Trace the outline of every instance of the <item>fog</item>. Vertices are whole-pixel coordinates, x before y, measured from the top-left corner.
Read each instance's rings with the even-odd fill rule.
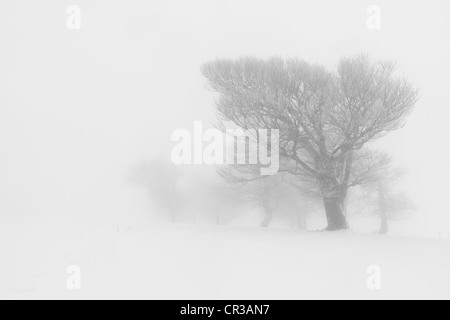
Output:
[[[151,223],[153,207],[146,191],[130,182],[130,170],[140,162],[156,158],[170,160],[173,143],[171,136],[176,129],[194,130],[194,121],[202,121],[205,127],[213,127],[217,120],[214,94],[207,89],[207,81],[200,71],[202,64],[218,58],[260,57],[298,57],[334,70],[342,57],[363,53],[375,59],[396,60],[401,73],[420,90],[419,99],[404,128],[376,141],[376,147],[393,155],[395,166],[405,169],[406,174],[401,186],[417,206],[411,216],[396,223],[395,235],[436,238],[450,235],[450,219],[447,196],[450,156],[447,140],[450,136],[448,90],[450,43],[450,3],[444,0],[418,1],[338,1],[203,0],[181,1],[62,0],[22,1],[0,0],[0,218],[65,219],[104,223],[134,225]],[[381,30],[369,30],[367,9],[371,4],[381,7]],[[70,5],[79,6],[81,15],[81,30],[70,30],[67,26]],[[186,169],[192,177],[198,172],[215,177],[215,167],[204,165]]]

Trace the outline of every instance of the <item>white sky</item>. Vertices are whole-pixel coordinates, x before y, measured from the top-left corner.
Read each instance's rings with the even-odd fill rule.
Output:
[[[128,168],[142,159],[170,153],[170,133],[180,127],[192,128],[194,120],[214,121],[214,110],[210,93],[206,91],[199,69],[200,64],[214,58],[253,55],[264,57],[272,55],[295,56],[333,68],[341,56],[368,52],[375,58],[390,58],[398,61],[401,72],[421,89],[421,98],[413,115],[404,129],[384,139],[382,143],[409,172],[407,183],[410,192],[420,205],[423,223],[431,229],[450,230],[450,211],[447,206],[447,183],[450,179],[448,142],[450,106],[448,101],[450,65],[450,1],[341,1],[193,0],[189,1],[99,0],[0,0],[0,211],[0,215],[82,215],[88,217],[109,214],[120,215],[126,212],[145,212],[145,206],[123,182]],[[82,14],[82,30],[70,32],[66,27],[67,7],[73,4],[80,6]],[[370,31],[366,26],[368,5],[378,5],[381,9],[382,27],[381,31]]]

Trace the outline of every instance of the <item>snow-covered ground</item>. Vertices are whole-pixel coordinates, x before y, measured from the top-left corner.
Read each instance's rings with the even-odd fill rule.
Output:
[[[302,233],[288,230],[215,227],[211,226],[181,225],[100,225],[69,221],[14,219],[0,219],[0,298],[5,299],[170,299],[383,299],[450,299],[450,241],[413,238],[386,237],[346,233]],[[68,290],[67,283],[70,276],[66,270],[71,266],[78,266],[80,270],[81,290]],[[372,265],[380,268],[381,290],[369,290],[367,283],[370,276],[367,272]]]

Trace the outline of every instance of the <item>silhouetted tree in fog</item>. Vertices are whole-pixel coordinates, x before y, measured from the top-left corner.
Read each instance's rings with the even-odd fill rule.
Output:
[[[375,174],[371,182],[363,186],[365,193],[359,200],[369,204],[373,212],[380,220],[380,225],[378,233],[384,235],[389,232],[389,220],[394,220],[402,217],[415,208],[415,207],[412,201],[404,192],[400,191],[397,187],[404,173],[401,169],[394,169],[390,167],[386,167]]]
[[[230,184],[231,184],[234,191],[234,196],[242,202],[253,203],[262,209],[264,214],[264,217],[261,223],[261,227],[269,227],[269,226],[273,219],[274,212],[277,208],[281,199],[278,190],[283,182],[283,177],[279,175],[268,176],[258,179],[254,179],[244,178],[244,171],[245,171],[255,177],[255,173],[251,173],[252,170],[250,166],[246,167],[242,166],[227,166],[219,170],[219,174]]]
[[[305,197],[301,197],[298,193],[297,185],[292,184],[292,178],[286,174],[282,173],[275,175],[262,177],[258,174],[259,170],[257,166],[249,166],[241,165],[239,166],[225,166],[220,169],[219,173],[230,186],[233,191],[233,196],[243,203],[252,203],[262,209],[264,216],[260,226],[265,228],[269,227],[275,216],[284,214],[298,229],[302,230],[306,229],[306,218],[309,213],[310,203],[311,201]]]
[[[324,204],[328,225],[327,230],[338,230],[348,228],[343,210],[349,188],[357,185],[364,179],[363,174],[366,170],[355,170],[355,159],[362,151],[367,143],[401,127],[417,101],[418,91],[403,78],[394,76],[395,66],[393,62],[374,61],[365,55],[341,59],[336,72],[332,72],[321,66],[308,63],[298,59],[273,58],[266,60],[248,57],[235,60],[218,60],[205,64],[202,68],[202,72],[209,82],[210,89],[220,94],[217,103],[220,125],[229,120],[244,130],[259,129],[278,129],[280,134],[279,148],[283,166],[280,171],[288,172],[302,180],[309,181],[319,192]]]
[[[131,174],[131,181],[146,188],[154,206],[158,209],[168,214],[171,221],[176,223],[182,204],[182,193],[179,188],[179,185],[181,174],[178,167],[169,162],[158,159],[154,160],[144,161],[133,168]]]

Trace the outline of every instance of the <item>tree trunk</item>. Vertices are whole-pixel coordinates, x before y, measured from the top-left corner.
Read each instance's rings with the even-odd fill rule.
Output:
[[[305,230],[307,229],[307,225],[306,218],[304,212],[300,212],[302,213],[297,213],[297,224],[298,230]]]
[[[264,228],[268,228],[273,218],[273,214],[272,214],[271,210],[267,209],[265,209],[265,215],[264,219],[261,224],[261,227]]]
[[[344,204],[345,204],[348,192],[348,188],[346,186],[339,182],[337,178],[328,176],[329,175],[322,175],[319,181],[321,186],[321,191],[328,225],[325,231],[332,231],[347,230],[348,226],[344,212]],[[333,167],[329,168],[325,168],[327,172],[334,172]]]
[[[387,213],[385,201],[386,201],[385,192],[382,182],[380,181],[378,186],[379,200],[380,221],[380,228],[378,233],[381,235],[385,235],[388,234],[389,229],[388,222],[388,215]]]
[[[388,234],[389,230],[388,219],[387,215],[383,212],[380,215],[381,222],[380,224],[380,228],[378,233],[381,235],[385,235]]]
[[[342,208],[342,197],[334,197],[330,198],[324,197],[324,203],[328,226],[325,230],[330,231],[347,230],[348,228],[345,216],[344,216]]]

